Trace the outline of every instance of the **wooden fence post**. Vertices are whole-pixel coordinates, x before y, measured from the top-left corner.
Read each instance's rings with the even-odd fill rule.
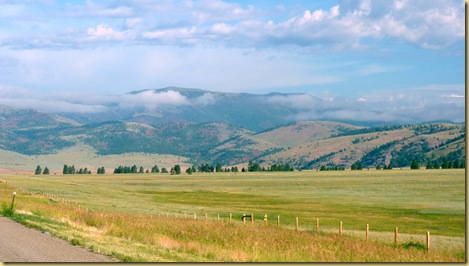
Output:
[[[366,241],[368,241],[369,233],[369,224],[367,224],[366,227]]]
[[[232,222],[232,213],[230,213],[229,217],[229,221]]]
[[[194,213],[194,221],[196,218],[196,213]]]
[[[316,232],[319,233],[319,219],[316,219]]]
[[[342,221],[340,221],[339,230],[339,235],[342,235]]]
[[[394,241],[396,245],[398,241],[398,227],[396,227],[395,230],[395,238]]]
[[[241,219],[243,219],[243,223],[246,223],[245,216],[245,214],[243,214],[243,218]]]
[[[205,217],[206,222],[208,219],[208,214],[206,212]]]
[[[296,229],[297,233],[299,230],[299,226],[298,217],[296,217]]]
[[[264,219],[264,223],[266,226],[268,222],[268,218],[267,214],[265,214]]]
[[[427,252],[429,252],[430,246],[430,233],[428,230],[426,233],[426,240]]]
[[[254,216],[255,215],[251,214],[251,223],[254,224]]]
[[[280,217],[278,214],[277,219],[277,227],[281,226],[280,225]]]
[[[218,213],[217,217],[217,221],[220,221],[220,215]]]

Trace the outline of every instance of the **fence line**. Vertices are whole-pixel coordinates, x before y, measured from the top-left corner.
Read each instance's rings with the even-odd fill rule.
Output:
[[[43,192],[33,192],[26,189],[20,187],[16,189],[25,194],[28,194],[32,196],[48,197],[52,201],[76,208],[79,210],[88,212],[93,211],[86,207],[82,206],[76,202],[63,198],[51,193]],[[427,231],[425,237],[425,243],[426,251],[429,252],[431,240],[430,239],[430,233],[431,232]],[[395,227],[394,236],[394,244],[397,244],[399,241],[399,232],[398,227]],[[365,240],[368,241],[370,233],[369,232],[369,224],[366,224],[365,235]],[[295,228],[298,233],[300,231],[299,222],[299,217],[295,217]],[[341,220],[339,223],[339,235],[343,235],[343,223]],[[319,220],[320,219],[316,218],[316,233],[319,234],[320,232],[319,224]],[[267,226],[268,224],[268,216],[269,215],[265,214],[262,223]],[[250,217],[243,213],[241,221],[245,224],[246,222],[246,217]],[[12,184],[7,181],[1,180],[0,179],[0,183],[2,183],[12,187]],[[251,222],[252,225],[255,225],[254,218],[254,214],[250,214]],[[233,220],[233,214],[229,212],[229,222],[231,223]],[[280,227],[280,215],[277,215],[277,227]],[[220,218],[220,214],[217,214],[216,222],[224,221]],[[205,221],[208,223],[209,219],[208,213],[205,213]],[[193,213],[194,220],[197,220],[197,214]],[[173,219],[179,219],[176,212]],[[169,218],[169,212],[166,212],[166,218]],[[158,213],[157,216],[161,218],[161,213]],[[186,219],[186,213],[184,213],[184,219]],[[151,214],[150,217],[154,217]]]

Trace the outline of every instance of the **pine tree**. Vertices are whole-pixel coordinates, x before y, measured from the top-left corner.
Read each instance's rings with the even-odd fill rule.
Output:
[[[40,175],[42,172],[42,168],[38,165],[35,171],[35,175]]]
[[[412,162],[411,167],[411,169],[420,169],[420,166],[417,160],[415,158]]]
[[[222,172],[222,167],[221,163],[217,163],[216,166],[216,172]]]
[[[46,166],[43,172],[44,175],[49,175],[50,173],[48,167]]]
[[[175,165],[174,167],[174,171],[176,175],[182,174],[181,173],[181,169],[180,165]]]
[[[433,169],[433,165],[432,165],[431,161],[428,161],[426,167],[426,169]]]
[[[363,168],[362,162],[358,162],[357,169],[358,170],[362,170]]]
[[[63,168],[63,173],[64,175],[68,174],[68,166],[65,164]]]

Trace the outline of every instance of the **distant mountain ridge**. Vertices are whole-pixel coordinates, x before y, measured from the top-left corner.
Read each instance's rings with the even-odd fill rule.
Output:
[[[294,121],[302,105],[319,104],[323,101],[308,94],[295,94],[273,93],[261,95],[242,93],[226,93],[170,87],[164,89],[135,91],[118,98],[118,102],[108,102],[109,112],[93,114],[52,114],[35,110],[0,107],[0,149],[27,155],[53,154],[77,146],[91,147],[96,156],[105,156],[132,153],[167,154],[188,158],[185,163],[196,164],[203,162],[221,163],[225,165],[238,165],[253,160],[266,164],[287,163],[299,169],[317,168],[321,165],[338,165],[347,167],[360,160],[368,167],[373,167],[377,164],[393,164],[397,167],[410,165],[410,160],[415,158],[422,162],[447,156],[451,158],[465,158],[465,125],[449,123],[374,126],[368,127],[333,121]],[[307,99],[293,108],[287,103]]]
[[[299,110],[287,105],[282,105],[272,100],[276,97],[303,96],[308,97],[313,102],[321,102],[322,100],[308,94],[295,93],[287,94],[281,93],[259,94],[214,92],[206,90],[188,88],[166,87],[168,88],[133,91],[120,97],[125,101],[109,103],[106,112],[89,114],[75,113],[60,114],[84,124],[119,120],[143,123],[150,125],[156,125],[179,122],[186,123],[207,123],[214,122],[234,125],[255,131],[259,131],[278,126],[295,121],[294,115],[298,114]],[[126,101],[132,101],[132,104],[126,105]],[[148,99],[154,99],[154,104]]]

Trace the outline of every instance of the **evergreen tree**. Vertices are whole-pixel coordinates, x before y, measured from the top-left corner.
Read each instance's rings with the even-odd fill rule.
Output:
[[[63,173],[64,175],[68,174],[68,166],[65,164],[63,168]]]
[[[261,167],[260,167],[259,163],[251,161],[249,161],[248,166],[248,172],[254,172],[261,171]]]
[[[167,169],[163,167],[161,170],[161,173],[168,173]]]
[[[216,172],[222,172],[222,167],[221,163],[217,163],[216,166]]]
[[[433,169],[433,165],[430,160],[429,162],[428,160],[426,167],[426,169]]]
[[[442,161],[441,168],[444,169],[448,169],[448,161],[446,157],[444,158],[443,159],[443,163]]]
[[[174,168],[175,174],[177,175],[181,174],[181,169],[180,165],[175,165]]]
[[[76,170],[74,165],[73,164],[70,168],[69,166],[69,172],[68,170],[69,174],[76,174]]]
[[[381,170],[381,165],[379,163],[376,167],[376,170]]]
[[[417,160],[415,158],[412,162],[411,167],[411,169],[419,169],[420,167],[420,166]]]
[[[186,173],[190,175],[192,174],[192,168],[187,168]]]
[[[142,174],[144,173],[144,169],[142,165],[139,170],[139,173]]]
[[[35,175],[40,175],[42,172],[42,168],[38,165],[35,171]]]
[[[48,167],[46,166],[43,172],[44,175],[49,175],[50,173]]]
[[[357,169],[358,170],[362,170],[363,168],[362,162],[360,162],[362,161],[358,162]]]

